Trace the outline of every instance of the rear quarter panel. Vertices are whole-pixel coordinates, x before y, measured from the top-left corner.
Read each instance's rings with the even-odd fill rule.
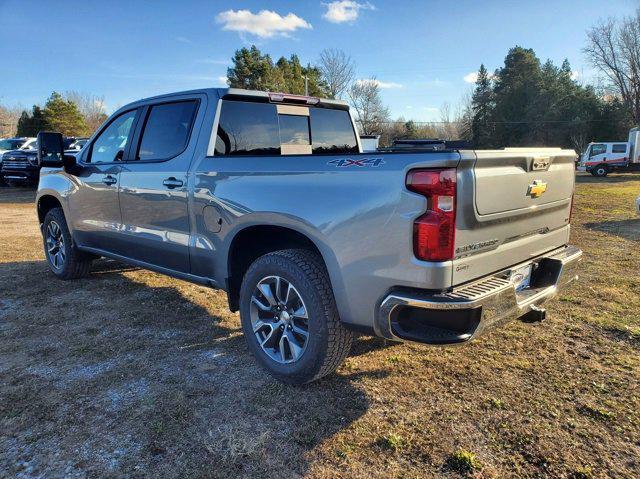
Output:
[[[400,286],[439,289],[449,287],[451,280],[451,262],[428,264],[415,259],[412,248],[413,221],[425,208],[427,200],[405,189],[406,172],[415,167],[455,167],[460,156],[456,153],[418,154],[362,154],[350,156],[203,157],[194,170],[194,216],[196,227],[192,251],[192,264],[199,269],[196,274],[214,277],[219,284],[223,284],[227,275],[227,252],[235,235],[246,227],[263,224],[284,226],[303,233],[314,242],[322,254],[327,266],[341,317],[346,322],[367,326],[371,325],[377,302],[391,287]],[[202,213],[206,206],[214,206],[224,220],[220,232],[212,232],[207,226]],[[358,160],[376,158],[383,159],[379,166],[338,166],[333,160],[347,158]]]

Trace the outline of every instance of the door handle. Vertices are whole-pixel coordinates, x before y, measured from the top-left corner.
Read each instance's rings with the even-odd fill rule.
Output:
[[[171,178],[168,178],[163,181],[163,185],[170,189],[183,186],[183,181],[179,180],[174,177],[169,177]]]
[[[107,185],[112,185],[116,183],[117,181],[118,180],[114,177],[110,175],[108,175],[103,178],[102,182]]]

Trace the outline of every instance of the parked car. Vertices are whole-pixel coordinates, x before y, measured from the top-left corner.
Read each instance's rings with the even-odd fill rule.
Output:
[[[8,151],[2,154],[2,161],[0,167],[0,178],[6,183],[10,185],[15,185],[19,184],[26,185],[33,185],[38,183],[39,173],[40,168],[38,164],[37,150],[27,149],[15,149],[17,150]]]
[[[581,155],[578,170],[590,172],[593,176],[600,177],[606,177],[611,171],[640,171],[640,128],[632,128],[629,132],[628,141],[608,142],[593,142],[588,145],[584,153]]]
[[[341,101],[232,89],[205,89],[144,99],[125,106],[112,115],[76,157],[64,156],[61,135],[42,132],[39,145],[42,168],[36,203],[48,267],[60,280],[86,276],[95,257],[105,256],[227,292],[230,310],[239,312],[246,341],[257,362],[279,380],[297,384],[313,381],[334,371],[348,354],[354,331],[394,340],[436,345],[464,343],[510,319],[544,320],[544,303],[576,278],[581,251],[569,243],[571,205],[574,187],[574,151],[557,149],[438,150],[362,153],[348,105]]]
[[[638,197],[635,202],[636,210],[636,212],[639,216],[640,214],[640,197]]]
[[[4,139],[0,141],[0,155],[7,151],[19,149],[24,149],[35,150],[36,146],[36,138],[19,137],[10,138]]]
[[[83,146],[87,143],[88,139],[89,138],[74,138],[69,142],[68,147],[66,144],[64,149],[68,152],[76,152],[81,150]]]
[[[0,179],[6,183],[13,185],[38,185],[40,168],[37,158],[37,143],[35,138],[28,147],[6,152],[2,156],[2,163],[0,166]],[[80,150],[82,144],[86,143],[86,139],[71,137],[63,137],[63,145],[66,155],[76,155]]]

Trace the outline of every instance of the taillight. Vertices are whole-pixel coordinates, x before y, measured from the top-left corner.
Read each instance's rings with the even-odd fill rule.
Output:
[[[414,221],[414,254],[419,260],[434,261],[442,261],[454,259],[456,190],[456,169],[430,169],[428,170],[413,170],[407,174],[406,185],[409,190],[425,196],[428,200],[427,211]]]

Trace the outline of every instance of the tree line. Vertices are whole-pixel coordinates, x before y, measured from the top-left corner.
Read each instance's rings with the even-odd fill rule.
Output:
[[[480,64],[474,89],[466,93],[456,109],[446,103],[440,108],[440,121],[420,122],[399,118],[393,119],[381,96],[380,84],[376,78],[356,79],[356,65],[349,55],[340,50],[328,49],[322,51],[316,63],[304,65],[296,54],[274,60],[254,45],[237,50],[227,71],[227,84],[231,87],[344,99],[350,103],[361,134],[380,134],[382,145],[388,144],[395,139],[426,138],[459,139],[472,141],[476,148],[498,148],[506,146],[562,146],[582,151],[587,142],[595,140],[624,140],[629,128],[640,123],[640,8],[633,17],[600,21],[588,31],[584,53],[592,65],[605,79],[599,86],[581,84],[566,59],[559,67],[549,60],[543,63],[532,49],[516,46],[508,51],[503,64],[492,73]],[[107,118],[103,98],[74,92],[61,93],[53,92],[43,106],[34,105],[30,112],[0,105],[0,137],[14,135],[33,136],[43,129],[59,131],[68,136],[89,136]]]
[[[490,73],[484,65],[480,65],[474,90],[464,96],[455,112],[447,103],[440,110],[440,121],[417,122],[400,117],[393,120],[382,100],[379,83],[376,78],[355,79],[355,63],[343,51],[331,49],[322,51],[316,66],[303,67],[296,55],[273,62],[268,54],[264,54],[255,46],[239,49],[232,59],[233,65],[227,70],[227,84],[233,87],[303,94],[306,76],[309,95],[348,100],[354,112],[361,134],[380,134],[382,144],[388,144],[394,139],[433,138],[470,140],[476,148],[500,148],[506,146],[559,146],[582,151],[588,142],[595,140],[625,140],[629,128],[640,123],[640,8],[633,17],[602,21],[588,31],[584,52],[592,65],[606,80],[598,87],[581,83],[566,59],[559,67],[549,60],[543,63],[532,49],[516,46],[509,50],[501,67]]]
[[[74,91],[67,92],[63,94],[54,91],[43,105],[33,105],[30,111],[7,107],[0,105],[0,137],[17,135],[15,136],[34,137],[40,131],[44,130],[61,132],[64,136],[82,137],[91,135],[107,118],[106,111],[103,98]]]

